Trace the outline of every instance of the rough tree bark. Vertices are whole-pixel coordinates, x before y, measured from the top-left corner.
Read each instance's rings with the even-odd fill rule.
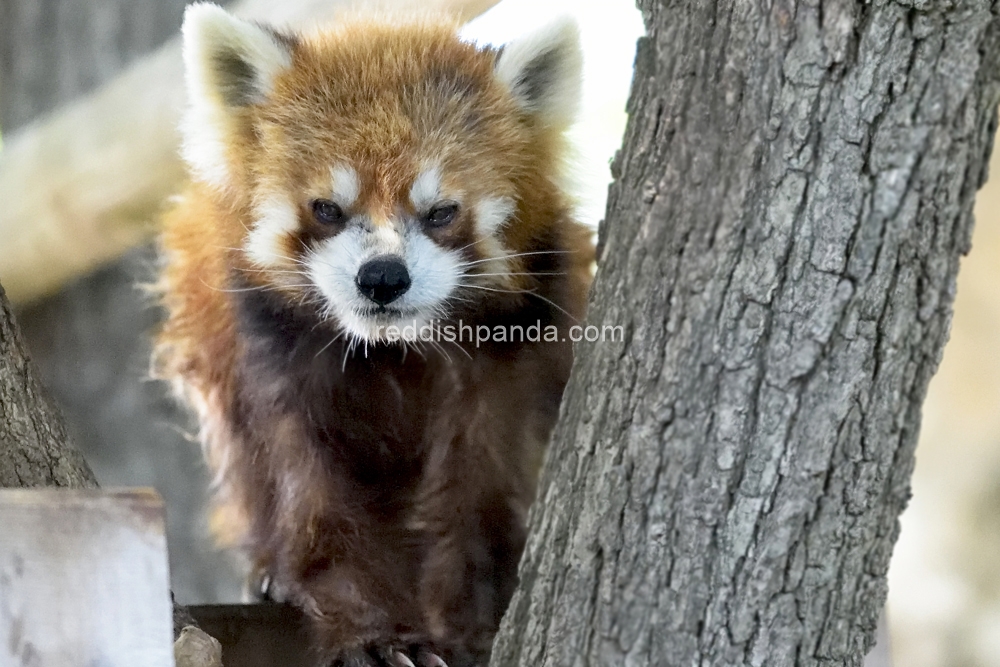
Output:
[[[23,487],[54,486],[78,488],[97,487],[96,479],[82,456],[69,440],[65,424],[60,413],[39,381],[13,317],[13,313],[2,286],[0,284],[0,487]]]
[[[969,249],[974,193],[983,182],[996,124],[1000,45],[997,6],[987,0],[923,1],[777,0],[770,2],[640,0],[649,33],[639,44],[625,145],[616,162],[589,322],[625,326],[625,341],[581,344],[532,517],[520,584],[495,645],[493,665],[534,667],[564,665],[861,665],[886,594],[886,569],[908,494],[922,400],[947,336],[960,256]]]

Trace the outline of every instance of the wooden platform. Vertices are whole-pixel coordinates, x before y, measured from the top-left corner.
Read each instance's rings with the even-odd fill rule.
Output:
[[[316,661],[309,659],[309,639],[302,614],[293,607],[275,604],[255,604],[251,605],[211,605],[188,607],[190,611],[202,629],[220,641],[223,647],[223,660],[225,667],[314,667]]]

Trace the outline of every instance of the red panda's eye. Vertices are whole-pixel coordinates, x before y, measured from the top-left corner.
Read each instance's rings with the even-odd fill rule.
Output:
[[[328,225],[338,223],[343,221],[345,217],[344,213],[340,206],[332,201],[324,199],[312,200],[311,207],[315,219],[321,224]]]
[[[451,223],[457,216],[459,209],[458,204],[451,202],[445,202],[436,205],[431,209],[425,217],[425,222],[432,227],[441,227]]]

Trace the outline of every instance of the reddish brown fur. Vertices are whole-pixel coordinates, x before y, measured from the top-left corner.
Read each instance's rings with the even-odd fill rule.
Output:
[[[501,244],[511,253],[542,253],[509,260],[511,276],[486,282],[510,291],[466,290],[449,315],[470,324],[553,323],[563,334],[583,313],[592,257],[589,234],[569,218],[567,201],[555,182],[562,154],[561,133],[533,122],[492,75],[495,53],[457,41],[453,26],[426,23],[405,28],[355,23],[297,42],[292,69],[278,79],[271,99],[247,109],[229,145],[234,184],[224,192],[194,183],[164,221],[163,301],[170,315],[157,343],[157,371],[175,384],[199,413],[208,460],[219,476],[218,510],[212,525],[225,543],[236,543],[312,616],[325,660],[344,659],[355,647],[427,645],[458,666],[484,657],[512,590],[539,463],[571,365],[571,343],[501,343],[417,354],[385,343],[348,356],[342,341],[329,345],[337,324],[323,321],[301,288],[282,286],[281,276],[250,265],[239,248],[245,243],[254,191],[271,188],[300,194],[302,230],[286,247],[290,258],[327,231],[311,228],[305,203],[328,187],[330,164],[341,161],[357,168],[363,188],[355,207],[378,219],[407,204],[409,188],[425,159],[438,161],[446,183],[472,195],[508,195],[517,201],[516,219],[501,232]],[[468,213],[435,240],[458,249],[475,240]],[[471,259],[481,256],[475,243],[462,251]]]

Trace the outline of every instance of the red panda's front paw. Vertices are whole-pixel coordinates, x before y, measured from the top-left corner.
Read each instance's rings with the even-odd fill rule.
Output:
[[[427,648],[419,647],[400,648],[392,646],[384,646],[374,645],[363,648],[350,649],[342,652],[340,656],[331,662],[329,667],[449,667],[443,659]]]

